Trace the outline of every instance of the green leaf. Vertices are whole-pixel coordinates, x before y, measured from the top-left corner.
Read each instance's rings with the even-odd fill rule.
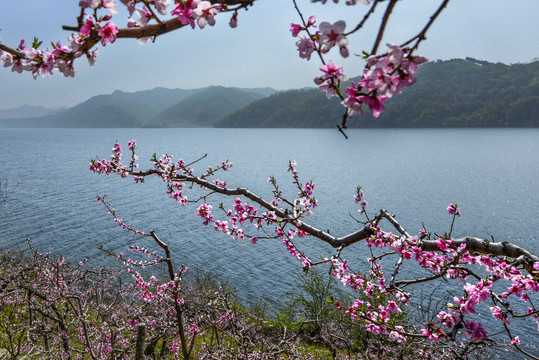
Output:
[[[32,43],[32,47],[37,50],[42,43],[42,41],[39,41],[37,37],[34,37],[34,39]]]

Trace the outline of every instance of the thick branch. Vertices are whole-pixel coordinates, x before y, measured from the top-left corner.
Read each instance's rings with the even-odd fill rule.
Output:
[[[206,189],[228,196],[244,196],[267,210],[275,212],[276,216],[281,217],[284,221],[288,221],[309,234],[329,244],[334,248],[345,247],[365,239],[374,234],[373,229],[368,224],[359,230],[342,237],[335,237],[323,231],[303,222],[299,221],[281,209],[274,206],[269,202],[246,188],[237,188],[233,189],[220,187],[213,183],[195,176],[182,175],[178,175],[173,179],[177,181],[195,183]],[[136,176],[146,176],[154,174],[162,174],[161,170],[149,170],[140,172],[130,171],[129,174]]]
[[[147,25],[143,27],[129,28],[123,28],[119,29],[117,35],[116,33],[116,38],[132,38],[153,37],[161,35],[178,29],[185,26],[178,18],[172,18],[165,21],[161,24],[153,24]],[[80,29],[79,27],[67,26],[63,25],[61,29],[69,31],[74,31],[78,32]]]
[[[313,226],[303,222],[293,217],[288,213],[276,207],[258,195],[245,188],[222,188],[213,183],[195,176],[185,175],[177,175],[173,181],[188,182],[197,184],[204,188],[223,195],[230,196],[243,196],[256,203],[267,210],[272,211],[284,221],[289,222],[310,235],[323,241],[335,248],[346,247],[365,239],[374,234],[374,229],[368,224],[356,231],[342,237],[333,236]],[[496,243],[477,237],[468,236],[460,239],[454,239],[454,245],[457,247],[466,243],[466,250],[472,252],[478,252],[483,254],[505,256],[513,258],[517,258],[521,257],[525,259],[524,265],[529,272],[535,272],[533,268],[533,263],[539,262],[539,257],[524,249],[518,246],[508,242],[498,242]],[[392,215],[382,208],[379,217],[387,218],[406,239],[413,239],[408,233]],[[438,252],[440,250],[435,240],[422,240],[419,245],[423,251]],[[130,174],[136,176],[146,176],[154,174],[161,175],[162,170],[150,170],[146,171],[129,171]]]
[[[398,231],[407,238],[411,238],[410,234],[402,226],[391,214],[384,209],[380,209],[380,214],[390,222],[397,230]]]
[[[454,245],[458,247],[466,243],[466,250],[472,253],[476,252],[489,255],[507,256],[515,259],[520,257],[525,260],[524,266],[529,272],[533,272],[533,265],[535,262],[539,262],[539,256],[535,255],[528,251],[514,244],[507,242],[492,242],[486,239],[479,238],[477,237],[468,236],[458,239],[454,239]],[[434,240],[422,240],[420,244],[423,251],[439,251],[439,247]]]
[[[21,58],[25,58],[25,54],[22,52],[7,46],[1,43],[0,44],[0,50],[2,50],[10,54]]]

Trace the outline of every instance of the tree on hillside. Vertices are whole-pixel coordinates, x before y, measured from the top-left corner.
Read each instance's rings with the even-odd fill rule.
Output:
[[[535,352],[521,345],[511,326],[527,320],[539,325],[535,298],[539,289],[539,257],[514,244],[498,243],[472,236],[452,238],[453,228],[462,211],[455,203],[446,207],[452,223],[446,233],[437,233],[422,229],[418,235],[412,235],[386,209],[369,215],[365,193],[358,187],[354,198],[361,216],[357,231],[341,236],[336,236],[309,223],[308,219],[318,205],[312,181],[301,180],[295,163],[290,161],[288,169],[297,194],[285,194],[274,176],[267,179],[274,198],[267,200],[243,187],[231,188],[215,176],[233,165],[227,161],[195,174],[195,161],[173,160],[171,155],[153,156],[151,169],[138,170],[135,140],[127,144],[130,153],[129,164],[122,162],[122,147],[115,143],[110,160],[94,159],[89,169],[100,174],[115,174],[142,183],[151,175],[164,181],[167,194],[181,205],[199,204],[196,210],[203,224],[236,239],[248,239],[252,242],[279,240],[305,271],[317,266],[326,266],[333,277],[354,291],[354,298],[345,303],[338,301],[333,304],[342,316],[360,327],[370,336],[382,336],[395,346],[379,347],[379,358],[395,357],[390,351],[410,343],[409,351],[415,356],[431,358],[465,358],[475,349],[503,345],[534,359],[538,358]],[[368,6],[361,21],[347,33],[345,21],[318,23],[314,16],[303,17],[296,0],[292,0],[301,21],[290,25],[301,58],[317,57],[321,62],[321,75],[314,80],[328,98],[339,97],[345,109],[338,128],[344,135],[348,117],[363,114],[366,108],[376,117],[384,111],[384,102],[414,83],[417,66],[428,60],[416,54],[417,48],[450,0],[444,0],[418,33],[402,44],[390,44],[381,51],[384,33],[398,0],[348,0],[347,4],[361,3]],[[104,197],[99,197],[118,225],[139,235],[150,237],[166,255],[160,257],[147,249],[133,249],[151,259],[139,263],[126,256],[109,252],[129,267],[141,297],[158,313],[164,309],[167,332],[156,337],[177,358],[189,359],[198,351],[196,337],[214,326],[219,330],[204,335],[202,341],[212,340],[200,358],[239,358],[237,351],[241,349],[243,358],[303,357],[291,350],[297,338],[283,335],[276,346],[257,347],[254,341],[265,337],[264,328],[251,328],[252,321],[234,322],[234,309],[224,300],[213,299],[207,304],[224,306],[207,317],[190,316],[188,303],[180,294],[183,269],[174,269],[167,246],[153,231],[143,232],[132,228],[122,220]],[[238,12],[253,5],[255,0],[177,0],[169,13],[170,0],[122,0],[135,20],[130,18],[127,29],[119,29],[111,20],[116,11],[115,0],[82,0],[77,27],[63,27],[74,32],[67,47],[59,43],[49,52],[39,50],[40,42],[35,40],[29,49],[22,43],[17,49],[1,44],[3,63],[15,71],[29,71],[35,76],[57,70],[67,76],[74,76],[73,62],[84,54],[92,64],[98,54],[92,48],[99,42],[106,47],[118,38],[138,38],[143,41],[180,28],[213,25],[218,13],[231,12],[231,27],[236,27]],[[341,89],[345,77],[341,67],[325,57],[335,47],[343,57],[349,56],[349,37],[360,31],[377,7],[385,5],[383,15],[372,48],[365,52],[365,69],[361,79]],[[452,299],[434,312],[428,321],[417,324],[407,324],[400,319],[415,294],[408,290],[415,284],[445,282],[459,285]],[[45,294],[24,288],[18,300],[31,302],[30,313],[37,312],[54,323],[60,334],[64,334],[65,318],[35,302],[49,300]],[[79,321],[79,342],[89,349],[93,347],[89,334],[103,335],[97,326],[93,333],[85,329],[92,316],[83,317],[79,307],[71,305],[77,295],[66,295],[61,292],[62,309],[73,306],[73,322]],[[351,246],[366,246],[370,268],[358,271],[342,257],[342,249]],[[318,257],[303,252],[296,243],[297,239],[308,237],[329,244],[335,252]],[[347,339],[328,330],[324,335],[326,344],[333,345],[332,358],[363,358],[361,351],[340,353]],[[167,267],[167,281],[162,283],[154,278],[146,279],[133,268],[163,262]],[[498,343],[484,327],[476,312],[480,308],[486,308],[506,342]],[[44,273],[62,288],[63,284],[59,270],[47,262]],[[408,278],[402,268],[411,263],[422,269],[424,276]],[[118,336],[131,335],[131,343],[135,328],[143,335],[144,327],[132,325],[131,332],[123,322]],[[230,330],[231,344],[214,345],[213,340]],[[66,340],[60,345],[68,359],[77,348]],[[202,196],[187,197],[189,190],[194,186],[202,188]],[[43,322],[42,338],[47,338],[49,323]],[[220,203],[210,203],[216,196],[224,200]],[[115,342],[107,335],[103,341],[108,344]],[[226,199],[232,196],[231,205],[225,205]],[[160,19],[168,13],[172,17],[167,20]],[[25,335],[16,331],[16,339]],[[37,347],[31,351],[47,351]],[[203,319],[214,319],[206,324]],[[394,261],[387,267],[390,257]]]

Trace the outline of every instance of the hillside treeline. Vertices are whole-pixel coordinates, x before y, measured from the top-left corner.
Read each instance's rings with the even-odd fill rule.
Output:
[[[439,60],[427,63],[421,66],[417,74],[417,82],[402,93],[386,101],[386,111],[376,120],[366,110],[364,119],[357,117],[349,120],[350,127],[504,127],[539,127],[539,62],[508,65],[467,58],[444,61]],[[306,89],[281,92],[252,103],[246,107],[227,116],[214,125],[218,127],[334,127],[341,120],[345,110],[337,97],[327,101],[324,93],[317,89]]]

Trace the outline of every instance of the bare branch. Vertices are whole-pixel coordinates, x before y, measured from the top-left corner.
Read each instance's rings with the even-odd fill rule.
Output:
[[[376,6],[382,1],[378,0],[375,0],[368,12],[367,12],[362,20],[354,29],[347,33],[343,34],[344,36],[348,36],[360,30],[364,25],[370,16],[370,15],[374,13]]]
[[[380,27],[379,30],[375,43],[371,52],[371,54],[376,54],[380,43],[381,43],[385,29],[386,26],[393,9],[397,2],[397,0],[390,0],[390,2],[387,7]]]
[[[426,34],[430,27],[448,4],[450,0],[444,0],[433,16],[431,16],[429,21],[419,34],[414,37],[403,44],[402,43],[401,47],[404,47],[411,43],[415,40],[417,40],[416,44],[413,47],[411,53],[418,48],[420,42],[426,39]]]

